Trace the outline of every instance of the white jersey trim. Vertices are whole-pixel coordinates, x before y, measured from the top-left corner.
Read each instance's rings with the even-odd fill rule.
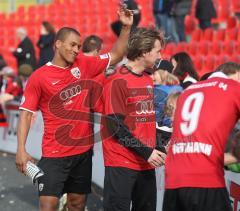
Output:
[[[109,58],[108,64],[107,65],[106,70],[109,68],[111,60],[111,56],[110,53],[107,53]]]
[[[36,111],[34,111],[27,109],[23,107],[19,107],[19,110],[24,110],[32,113],[36,113]]]
[[[188,75],[183,81],[183,83],[188,82],[196,83],[198,81],[192,77]]]
[[[156,128],[163,131],[171,133],[173,132],[173,128],[172,128],[165,126],[158,126],[158,123],[156,123]]]
[[[211,78],[218,77],[228,79],[230,78],[225,74],[222,72],[215,72],[213,73],[209,76],[209,80]]]
[[[63,67],[56,65],[52,64],[52,62],[47,62],[46,65],[49,66],[53,66],[58,68],[65,69],[69,68],[71,66]]]

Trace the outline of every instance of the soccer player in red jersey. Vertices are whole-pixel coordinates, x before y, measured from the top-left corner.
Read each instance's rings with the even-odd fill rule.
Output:
[[[42,146],[42,157],[38,164],[45,174],[38,181],[39,197],[40,203],[40,210],[47,211],[56,210],[60,198],[63,193],[68,193],[67,200],[68,209],[72,211],[83,211],[86,203],[87,195],[91,191],[92,158],[93,136],[92,125],[90,94],[94,82],[91,79],[106,69],[109,64],[114,64],[120,61],[124,54],[133,21],[133,16],[131,11],[122,8],[119,12],[119,19],[124,24],[119,38],[110,53],[94,57],[85,56],[79,53],[81,45],[81,38],[79,33],[74,29],[66,27],[59,30],[56,36],[54,48],[55,48],[55,54],[53,60],[40,68],[33,73],[29,79],[26,88],[20,107],[21,109],[17,135],[18,137],[18,145],[16,157],[16,164],[19,171],[25,174],[26,170],[26,163],[33,159],[26,151],[25,146],[32,116],[39,109],[42,113],[44,124],[44,130]],[[96,90],[96,95],[100,95],[102,86],[95,84]]]
[[[230,211],[232,210],[228,193],[225,187],[224,174],[224,151],[228,137],[240,116],[240,65],[233,63],[226,63],[221,66],[220,70],[212,74],[209,79],[194,84],[190,86],[182,93],[178,99],[173,125],[173,133],[170,142],[170,146],[166,160],[166,188],[164,196],[163,211]]]
[[[129,211],[131,202],[132,202],[132,210],[143,211],[156,211],[156,187],[155,168],[164,164],[165,154],[155,149],[156,145],[156,122],[153,101],[153,80],[144,70],[152,67],[156,59],[160,57],[160,52],[164,44],[164,39],[158,31],[143,28],[139,28],[130,35],[128,46],[127,57],[129,61],[124,65],[117,69],[109,76],[105,82],[103,94],[104,110],[105,119],[103,121],[103,148],[105,168],[104,191],[104,211]]]

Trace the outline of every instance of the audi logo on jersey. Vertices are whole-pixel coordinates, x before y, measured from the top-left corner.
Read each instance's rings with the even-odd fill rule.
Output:
[[[145,101],[139,101],[135,104],[136,108],[136,114],[140,115],[143,114],[154,114],[155,112],[153,102],[153,100],[147,100]]]
[[[64,101],[70,99],[75,96],[79,95],[81,92],[81,86],[79,85],[75,85],[77,86],[74,86],[68,89],[64,90],[60,92],[60,99]]]

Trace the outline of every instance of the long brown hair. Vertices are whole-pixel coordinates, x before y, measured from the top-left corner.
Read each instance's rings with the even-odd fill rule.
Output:
[[[181,52],[176,54],[171,57],[170,62],[173,58],[177,63],[177,64],[176,68],[173,71],[174,75],[175,75],[181,80],[183,80],[186,75],[187,74],[198,81],[199,80],[199,76],[196,70],[195,69],[193,62],[190,56],[185,52]]]

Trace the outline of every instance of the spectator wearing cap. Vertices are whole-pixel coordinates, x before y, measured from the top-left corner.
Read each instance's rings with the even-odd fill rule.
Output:
[[[164,152],[164,148],[167,144],[170,138],[172,130],[172,118],[167,116],[164,111],[166,111],[166,106],[167,100],[169,95],[173,93],[177,93],[182,91],[182,87],[179,85],[179,81],[177,77],[172,74],[173,66],[168,60],[157,60],[153,69],[155,70],[152,75],[152,77],[154,81],[154,103],[156,115],[156,119],[157,125],[156,123],[157,133],[157,143],[160,149]]]
[[[20,42],[17,48],[13,51],[13,55],[17,60],[18,69],[22,64],[27,64],[31,65],[34,70],[36,67],[36,60],[34,47],[32,42],[28,36],[26,30],[23,28],[18,28],[16,31],[16,35],[20,41]]]

